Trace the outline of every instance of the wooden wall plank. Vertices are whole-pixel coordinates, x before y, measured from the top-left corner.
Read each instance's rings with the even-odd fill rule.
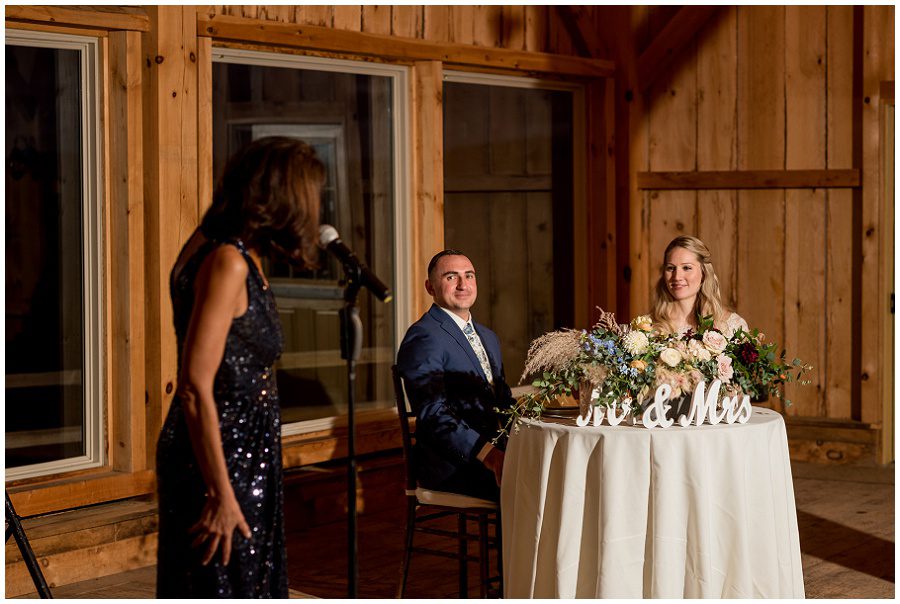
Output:
[[[547,287],[553,283],[553,235],[552,194],[545,192],[525,193],[526,215],[524,241],[528,242],[526,261],[526,275],[527,287],[526,298],[528,306],[527,318],[530,323],[525,333],[538,334],[546,333],[554,329],[554,304],[552,287]],[[521,372],[511,372],[507,369],[506,374],[507,382],[512,385],[518,382]]]
[[[424,6],[424,39],[435,42],[445,42],[450,40],[450,7],[446,5],[429,5]]]
[[[649,164],[651,170],[695,170],[697,146],[697,74],[695,60],[684,61],[680,68],[664,77],[648,91],[649,105]],[[692,191],[653,191],[649,197],[649,259],[650,288],[654,287],[663,260],[662,255],[670,240],[679,235],[695,235],[697,231],[697,193]],[[686,52],[695,53],[693,48]]]
[[[863,15],[864,68],[862,76],[862,91],[864,99],[862,107],[862,204],[861,261],[861,307],[862,327],[860,336],[861,350],[861,385],[860,390],[861,420],[865,422],[881,422],[883,413],[882,382],[886,377],[888,369],[883,366],[883,345],[890,292],[884,291],[880,276],[884,261],[881,255],[884,232],[889,226],[883,223],[884,205],[881,142],[882,137],[881,110],[881,82],[894,78],[894,6],[864,6]]]
[[[615,81],[616,117],[615,122],[621,130],[627,127],[627,135],[616,136],[616,209],[627,211],[628,219],[630,285],[628,293],[628,316],[635,316],[649,309],[651,287],[658,273],[650,268],[657,260],[651,258],[649,238],[649,193],[642,192],[637,185],[637,172],[649,170],[649,121],[647,113],[648,100],[638,87],[636,61],[639,46],[645,42],[648,6],[633,6],[616,8],[610,21],[598,18],[595,25],[607,36],[614,40],[615,55],[619,63]],[[627,91],[632,91],[631,101],[622,103],[620,99],[627,98]]]
[[[423,33],[422,29],[423,23],[423,7],[410,5],[398,5],[392,7],[391,20],[391,35],[409,38],[421,38]]]
[[[125,471],[142,470],[147,467],[147,442],[144,393],[145,389],[144,264],[144,208],[142,168],[143,162],[141,68],[141,38],[139,32],[110,32],[109,41],[110,78],[109,93],[109,136],[111,237],[110,242],[111,283],[115,290],[110,307],[112,330],[111,337],[110,374],[112,399],[110,403],[112,436],[110,444],[111,464],[114,469]]]
[[[784,103],[784,7],[738,7],[738,110],[738,169],[784,169]],[[750,326],[758,328],[767,335],[769,341],[784,342],[784,291],[782,266],[784,259],[784,193],[780,191],[740,191],[738,197],[738,223],[741,227],[741,237],[738,243],[737,268],[738,275],[737,310],[747,321]]]
[[[722,171],[735,170],[737,166],[736,110],[737,90],[736,72],[738,59],[736,42],[737,10],[734,6],[723,9],[707,26],[702,47],[697,55],[697,93],[698,97],[697,146],[697,169],[701,171]]]
[[[497,326],[498,322],[503,320],[496,314],[502,310],[491,298],[489,294],[491,285],[497,278],[495,271],[496,262],[493,257],[494,248],[491,244],[492,230],[494,226],[490,218],[493,205],[501,194],[469,193],[453,193],[445,192],[444,233],[445,247],[457,249],[465,253],[474,266],[479,287],[478,299],[472,311],[477,321],[489,326],[497,333],[503,333]],[[506,333],[501,336],[501,348],[506,351]],[[471,220],[472,216],[480,217],[480,220]]]
[[[199,222],[197,136],[197,74],[194,59],[197,53],[196,10],[179,7],[160,6],[148,8],[153,26],[143,39],[144,55],[156,58],[144,63],[145,91],[144,134],[145,238],[148,254],[146,261],[147,427],[147,442],[155,442],[164,416],[176,387],[177,355],[169,291],[169,273],[180,249]],[[154,467],[153,447],[148,447],[147,466]]]
[[[738,170],[734,171],[648,172],[637,172],[637,186],[642,189],[670,190],[707,189],[765,189],[814,188],[818,189],[839,188],[854,188],[860,186],[860,171],[855,169],[843,170],[799,170]]]
[[[853,262],[851,253],[853,237],[853,193],[848,190],[828,190],[826,194],[826,256],[827,260],[826,283],[826,358],[824,368],[826,379],[825,402],[827,417],[851,419],[851,383],[853,379],[851,357],[853,328],[851,323],[852,285]],[[853,6],[828,6],[827,13],[826,141],[826,166],[829,170],[853,168]]]
[[[412,212],[413,240],[411,263],[412,267],[413,299],[410,322],[415,320],[428,309],[431,302],[424,289],[424,283],[427,278],[427,264],[431,257],[444,247],[443,189],[443,70],[440,61],[416,62],[412,70],[412,94],[413,204]]]
[[[500,5],[478,5],[473,7],[473,43],[478,46],[494,47],[497,48],[503,47],[502,40],[502,10]]]
[[[490,86],[487,89],[489,101],[487,114],[489,131],[487,139],[489,143],[488,154],[488,170],[490,174],[503,175],[519,175],[526,172],[526,148],[521,139],[522,128],[528,121],[525,111],[525,102],[520,89],[510,87]],[[468,155],[471,152],[467,149],[463,151]]]
[[[361,31],[362,9],[362,5],[333,5],[333,27],[337,29],[353,31]]]
[[[449,7],[450,41],[456,43],[470,45],[474,43],[474,15],[475,7],[471,5],[453,5]]]
[[[295,7],[288,5],[265,5],[258,8],[258,18],[286,23],[295,23]]]
[[[381,5],[364,5],[362,15],[362,31],[368,33],[386,35],[391,34],[391,6]]]
[[[501,18],[502,28],[501,43],[502,47],[514,50],[525,50],[525,5],[503,5],[501,8]]]
[[[825,328],[826,301],[825,296],[826,246],[825,191],[812,189],[797,190],[790,189],[785,192],[785,245],[784,268],[785,306],[784,310],[785,338],[782,344],[791,359],[796,356],[813,365],[809,385],[790,384],[785,387],[785,397],[794,404],[788,413],[803,416],[825,416],[823,389],[826,341]],[[825,169],[826,143],[826,76],[824,50],[826,46],[826,7],[790,6],[785,8],[785,51],[786,169]]]
[[[525,5],[525,50],[532,52],[545,52],[548,48],[548,7],[541,5]]]
[[[737,92],[737,50],[736,41],[737,7],[724,7],[706,25],[703,44],[697,55],[697,169],[703,171],[735,170],[737,163],[737,133],[736,114]],[[737,242],[741,234],[737,224],[737,192],[725,190],[698,191],[698,218],[697,235],[711,250],[716,273],[719,280],[723,303],[732,310],[736,307],[737,267]]]
[[[294,22],[298,24],[305,24],[324,27],[331,27],[333,23],[333,7],[326,5],[295,5],[295,11]]]
[[[577,55],[571,38],[557,7],[551,6],[547,14],[548,22],[548,50],[556,54],[567,55]]]

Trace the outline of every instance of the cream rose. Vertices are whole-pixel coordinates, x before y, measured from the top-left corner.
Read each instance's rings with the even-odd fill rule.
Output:
[[[640,331],[631,331],[623,338],[623,345],[628,352],[633,355],[637,355],[645,353],[649,346],[649,341],[646,335]]]
[[[707,361],[711,360],[712,356],[708,350],[697,340],[692,339],[688,345],[688,349],[690,356],[700,361]]]
[[[724,383],[730,382],[733,376],[732,358],[724,354],[720,354],[716,357],[717,367],[717,373],[720,380]]]
[[[667,348],[660,352],[660,359],[668,366],[673,368],[677,366],[683,359],[682,355],[679,351],[672,348]]]
[[[713,330],[708,330],[703,335],[703,343],[708,351],[714,355],[718,355],[725,351],[727,344],[727,339],[720,332]]]
[[[631,322],[632,329],[633,328],[641,331],[648,332],[652,330],[652,318],[646,315],[642,315],[634,318]]]

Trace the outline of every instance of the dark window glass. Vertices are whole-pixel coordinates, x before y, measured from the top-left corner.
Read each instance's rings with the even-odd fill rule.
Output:
[[[84,373],[83,300],[82,133],[80,51],[6,45],[6,200],[5,204],[6,236],[6,406],[6,468],[76,457],[84,454]]]
[[[514,385],[519,380],[530,341],[546,332],[573,324],[573,159],[572,92],[453,82],[444,82],[444,217],[446,246],[465,252],[474,263],[479,287],[478,299],[472,311],[476,320],[490,326],[500,337],[507,379]]]
[[[294,136],[311,144],[327,167],[327,181],[323,191],[321,221],[335,226],[344,241],[380,276],[392,286],[394,269],[393,150],[392,79],[387,77],[291,68],[216,62],[213,66],[214,167],[217,178],[231,154],[250,140],[269,135]],[[338,310],[342,307],[341,266],[322,251],[319,270],[301,272],[284,263],[269,261],[266,268],[275,291],[285,335],[285,351],[276,369],[284,423],[346,414],[347,409],[346,368],[340,354]],[[394,307],[376,302],[364,290],[359,299],[364,331],[362,355],[357,370],[357,411],[392,407],[390,371],[394,348]]]

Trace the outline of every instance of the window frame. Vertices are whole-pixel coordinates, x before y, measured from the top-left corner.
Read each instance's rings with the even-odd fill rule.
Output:
[[[104,237],[106,202],[104,183],[104,151],[101,58],[103,46],[100,38],[85,35],[7,28],[4,43],[8,45],[80,51],[82,140],[82,261],[83,337],[84,363],[82,371],[84,455],[5,469],[6,482],[102,467],[107,463],[106,420],[107,389],[106,385],[107,339]]]
[[[412,205],[410,201],[412,170],[410,147],[411,118],[410,79],[410,66],[397,65],[358,60],[341,59],[279,52],[275,50],[254,50],[215,45],[211,49],[211,63],[226,63],[378,76],[390,78],[392,95],[393,179],[394,278],[393,282],[394,298],[392,303],[394,320],[393,349],[396,355],[412,309],[412,272],[405,260],[412,254]],[[346,425],[347,414],[282,424],[282,437],[296,437],[329,430]],[[377,420],[396,413],[396,408],[392,407],[355,412],[356,421]]]

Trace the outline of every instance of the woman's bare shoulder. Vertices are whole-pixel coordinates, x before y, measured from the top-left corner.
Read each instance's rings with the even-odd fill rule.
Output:
[[[249,270],[247,263],[239,249],[233,245],[222,244],[215,247],[204,260],[200,268],[200,278],[211,282],[215,281],[224,282],[243,282],[247,277]]]

